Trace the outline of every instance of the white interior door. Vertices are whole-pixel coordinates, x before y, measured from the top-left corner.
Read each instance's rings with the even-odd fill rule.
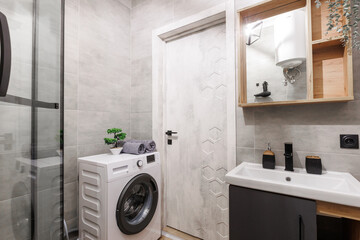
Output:
[[[217,239],[228,239],[228,187],[225,183],[224,176],[227,171],[227,147],[226,138],[227,128],[226,69],[226,35],[225,24],[220,24],[172,41],[166,44],[166,90],[165,125],[168,129],[179,133],[170,138],[173,145],[166,145],[166,209],[167,225],[197,237],[208,240]]]

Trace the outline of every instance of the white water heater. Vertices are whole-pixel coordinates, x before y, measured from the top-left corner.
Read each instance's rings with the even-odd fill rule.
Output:
[[[275,58],[276,65],[285,69],[294,68],[302,64],[306,59],[306,43],[305,20],[305,13],[303,9],[296,10],[279,15],[275,20],[274,27]]]

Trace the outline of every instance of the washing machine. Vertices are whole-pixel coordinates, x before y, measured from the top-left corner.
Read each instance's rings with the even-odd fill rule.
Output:
[[[161,237],[161,169],[159,152],[140,155],[121,154],[117,155],[105,154],[81,158],[78,159],[79,182],[79,237],[83,240],[156,240]]]
[[[61,199],[59,195],[61,184],[61,160],[60,156],[52,156],[54,157],[41,158],[34,160],[24,157],[20,157],[16,159],[16,167],[20,181],[15,184],[13,188],[13,195],[11,202],[12,223],[14,239],[19,240],[28,239],[31,231],[35,234],[34,239],[46,239],[50,240],[57,239],[61,239],[61,231],[62,222],[60,218],[61,210]],[[33,195],[35,199],[35,206],[31,201],[31,195]],[[35,218],[34,225],[31,227],[31,217]],[[31,189],[32,178],[36,188]],[[20,193],[24,195],[20,197],[16,197]],[[30,212],[32,208],[34,212]]]

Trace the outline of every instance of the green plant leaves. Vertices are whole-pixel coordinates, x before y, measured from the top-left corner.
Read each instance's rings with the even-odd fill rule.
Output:
[[[126,138],[127,134],[125,133],[121,133],[116,135],[117,139],[122,140],[124,140]]]
[[[112,138],[104,138],[105,144],[110,145],[114,144],[114,147],[118,147],[118,142],[125,139],[127,135],[126,133],[122,132],[122,129],[118,128],[110,128],[112,129],[108,129],[107,132],[109,134],[114,134],[114,137]]]
[[[356,50],[360,50],[359,19],[360,21],[360,0],[352,0],[353,4],[351,7],[351,0],[327,0],[325,2],[329,11],[328,21],[327,26],[328,28],[326,34],[327,35],[329,31],[335,30],[341,34],[343,44]],[[322,4],[320,0],[314,0],[317,8],[319,8]],[[343,20],[346,20],[346,24],[343,24]]]
[[[114,144],[117,142],[117,139],[111,138],[104,138],[105,144],[109,145]]]
[[[107,132],[108,134],[115,133],[113,134],[120,133],[122,132],[122,129],[118,128],[111,128],[113,129],[108,129]]]

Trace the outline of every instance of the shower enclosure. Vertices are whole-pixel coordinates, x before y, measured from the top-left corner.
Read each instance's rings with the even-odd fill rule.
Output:
[[[5,240],[41,240],[62,239],[63,229],[63,96],[63,14],[64,4],[62,0],[0,0],[0,49],[1,53],[0,64],[0,239]]]

